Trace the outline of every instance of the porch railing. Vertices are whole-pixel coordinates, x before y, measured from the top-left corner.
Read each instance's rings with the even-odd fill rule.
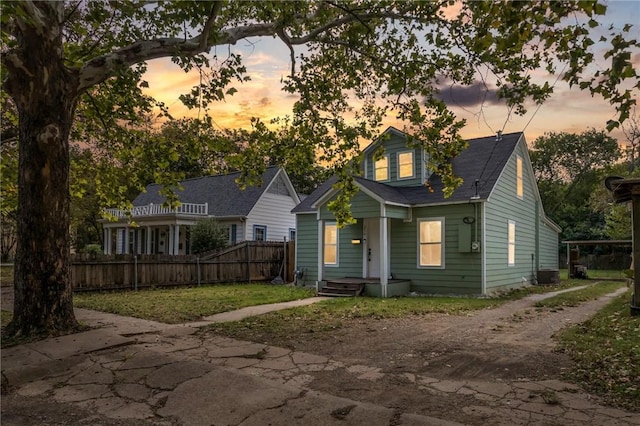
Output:
[[[142,206],[136,206],[129,210],[127,210],[112,208],[105,209],[107,214],[118,218],[128,217],[129,216],[134,217],[160,215],[172,214],[172,213],[207,216],[208,214],[208,203],[201,204],[195,203],[183,203],[175,208],[169,207],[165,207],[160,204],[150,204]]]

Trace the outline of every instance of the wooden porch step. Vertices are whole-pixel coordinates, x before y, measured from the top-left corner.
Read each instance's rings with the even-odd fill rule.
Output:
[[[329,281],[325,286],[321,288],[317,295],[320,295],[338,297],[353,297],[362,295],[365,287],[364,283],[347,283],[333,282]]]
[[[351,293],[347,294],[338,293],[328,292],[322,290],[316,294],[319,296],[334,297],[356,297],[356,295]]]

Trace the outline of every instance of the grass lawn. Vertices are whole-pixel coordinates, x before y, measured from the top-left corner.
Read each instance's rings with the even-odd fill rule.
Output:
[[[464,297],[405,297],[384,299],[363,297],[353,298],[335,298],[316,304],[279,311],[230,323],[219,323],[208,326],[208,330],[231,337],[250,339],[253,334],[268,334],[278,336],[286,336],[298,333],[325,331],[341,328],[345,319],[372,318],[376,319],[395,318],[411,315],[422,315],[432,313],[445,313],[457,316],[475,310],[496,307],[511,300],[515,300],[529,295],[560,290],[585,284],[583,280],[570,280],[556,286],[534,286],[507,292],[499,296],[488,298]]]
[[[628,278],[624,270],[604,270],[588,269],[587,272],[588,278],[593,279],[616,278]],[[568,269],[559,269],[560,277],[563,280],[568,279]]]
[[[333,330],[343,327],[343,321],[348,319],[367,318],[377,319],[401,317],[414,314],[441,313],[460,314],[474,310],[493,307],[505,302],[505,299],[446,297],[422,297],[381,299],[377,298],[360,297],[356,298],[335,298],[311,305],[273,312],[261,316],[251,317],[236,322],[218,323],[207,326],[207,330],[230,337],[235,337],[243,339],[251,339],[252,335],[266,333],[273,336],[284,337],[304,333],[314,333]]]
[[[13,284],[13,278],[14,269],[13,265],[3,265],[1,266],[0,267],[0,285],[3,286],[8,286]]]
[[[206,316],[250,306],[296,300],[313,296],[312,290],[286,286],[278,286],[267,284],[243,284],[241,285],[217,285],[187,288],[157,289],[123,292],[101,293],[75,293],[74,298],[74,307],[83,308],[169,323],[178,323],[194,321]]]
[[[624,294],[600,311],[591,319],[580,325],[571,328],[562,333],[559,338],[563,349],[572,357],[576,364],[574,369],[567,373],[568,378],[579,383],[590,391],[603,397],[612,404],[636,411],[640,411],[640,316],[631,317],[629,313],[630,294]]]
[[[13,316],[11,311],[6,311],[2,310],[1,312],[0,310],[0,315],[1,327],[3,328],[11,321],[12,317]]]
[[[622,287],[626,286],[626,283],[622,282],[604,282],[590,285],[587,287],[579,290],[563,293],[550,298],[539,301],[534,304],[535,307],[542,308],[542,307],[555,309],[556,308],[577,306],[586,301],[598,299],[598,298],[611,293]]]
[[[180,288],[101,293],[75,293],[73,306],[168,323],[177,323],[195,321],[205,316],[249,306],[295,300],[312,296],[314,291],[306,288],[260,284],[238,284],[234,285],[219,285],[190,288]],[[352,316],[385,318],[433,312],[442,312],[456,314],[495,306],[530,294],[556,290],[584,284],[581,280],[566,281],[560,286],[535,286],[505,293],[496,298],[454,297],[411,297],[384,299],[362,297],[356,298],[335,298],[319,304],[320,308],[313,307],[301,308],[311,310],[309,315],[328,321],[347,315]],[[319,313],[316,309],[323,309],[327,314]]]

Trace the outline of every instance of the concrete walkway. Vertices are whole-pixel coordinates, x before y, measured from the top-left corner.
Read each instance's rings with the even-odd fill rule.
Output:
[[[312,297],[304,299],[286,302],[277,303],[253,306],[243,308],[233,311],[225,312],[206,317],[204,317],[201,321],[189,323],[185,325],[196,327],[199,327],[214,323],[237,321],[244,319],[248,317],[256,316],[275,311],[282,310],[294,307],[305,306],[329,299],[329,297]]]
[[[554,380],[501,382],[459,381],[440,379],[415,374],[386,372],[366,365],[353,365],[314,354],[223,337],[201,338],[197,333],[198,326],[316,302],[324,298],[247,308],[223,315],[216,315],[194,324],[172,325],[80,309],[75,311],[79,320],[95,328],[85,332],[2,349],[2,373],[10,389],[10,394],[2,396],[2,425],[22,425],[40,423],[29,411],[12,407],[14,397],[51,401],[71,413],[89,413],[84,417],[74,417],[73,424],[250,425],[455,425],[459,423],[383,405],[343,398],[310,388],[316,374],[338,374],[353,378],[353,382],[374,384],[385,376],[425,396],[463,396],[476,399],[477,403],[468,415],[474,425],[482,419],[491,424],[600,425],[640,425],[638,414],[605,407],[573,385]],[[543,398],[554,397],[553,405]]]
[[[227,425],[290,425],[295,424],[318,425],[456,425],[448,421],[410,413],[400,414],[393,409],[379,405],[347,399],[308,389],[305,385],[309,377],[305,372],[335,370],[346,366],[321,356],[221,337],[204,341],[195,335],[198,326],[314,303],[325,299],[317,297],[298,301],[259,306],[213,316],[197,323],[171,325],[76,308],[77,319],[95,328],[85,332],[2,349],[2,375],[9,387],[10,395],[2,395],[2,425],[21,425],[30,423],[29,413],[16,414],[11,408],[11,394],[23,397],[44,397],[59,404],[68,404],[93,413],[86,421],[101,425],[96,416],[108,420],[132,420],[140,424]]]

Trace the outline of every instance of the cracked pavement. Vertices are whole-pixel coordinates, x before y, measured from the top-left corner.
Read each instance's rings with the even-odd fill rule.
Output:
[[[389,372],[373,366],[345,363],[320,355],[223,337],[200,336],[194,324],[172,325],[77,309],[78,319],[95,328],[82,333],[2,349],[2,372],[11,392],[2,395],[2,422],[7,425],[46,424],[104,424],[211,425],[345,425],[458,425],[440,411],[413,413],[410,407],[395,407],[369,401],[346,398],[314,388],[314,381],[321,375],[345,375],[356,386],[368,387],[386,381],[426,399],[437,398],[451,401],[451,410],[460,410],[467,424],[518,425],[640,425],[639,414],[604,406],[574,385],[556,380],[451,380],[404,372]],[[47,401],[47,407],[60,407],[59,416],[26,410],[29,401]]]

